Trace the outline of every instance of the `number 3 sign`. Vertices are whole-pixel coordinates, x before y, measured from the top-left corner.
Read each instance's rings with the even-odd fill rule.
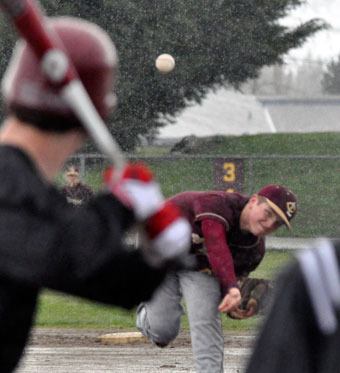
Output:
[[[243,166],[243,159],[230,159],[218,158],[214,160],[214,185],[215,189],[219,190],[223,190],[231,192],[234,191],[243,192],[244,179]]]

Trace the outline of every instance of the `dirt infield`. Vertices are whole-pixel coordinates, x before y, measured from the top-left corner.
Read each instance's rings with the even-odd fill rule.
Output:
[[[103,347],[98,338],[100,336],[107,333],[121,333],[123,330],[105,329],[79,329],[57,328],[36,328],[33,331],[29,346],[34,347]],[[236,332],[229,332],[224,334],[225,344],[225,348],[246,348],[250,347],[255,335],[244,332],[234,333]],[[167,348],[184,347],[191,346],[190,337],[189,332],[182,331],[176,339]],[[150,342],[146,341],[139,343],[144,346],[150,345]]]
[[[97,340],[99,336],[106,333],[113,333],[113,330],[36,329],[33,334],[28,348],[17,373],[75,373],[79,372],[86,373],[126,372],[157,373],[167,373],[194,372],[189,334],[184,332],[167,348],[161,349],[148,342],[143,342],[131,345],[120,345],[110,346],[104,345]],[[244,333],[235,334],[225,333],[225,373],[241,373],[251,348],[255,336]]]

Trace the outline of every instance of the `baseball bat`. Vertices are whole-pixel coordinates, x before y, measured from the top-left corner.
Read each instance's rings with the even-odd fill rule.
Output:
[[[51,28],[47,27],[40,4],[34,0],[0,0],[0,6],[9,17],[18,32],[32,48],[40,63],[42,71],[49,82],[60,89],[60,93],[68,103],[80,121],[86,129],[98,147],[104,154],[108,156],[115,166],[115,176],[119,175],[125,164],[125,160],[122,152],[118,144],[114,139],[96,109],[78,76],[77,72],[67,55],[62,42],[58,36]]]

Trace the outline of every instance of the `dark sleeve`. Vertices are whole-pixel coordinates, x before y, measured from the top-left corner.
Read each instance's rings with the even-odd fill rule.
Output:
[[[313,313],[297,263],[287,269],[277,282],[274,301],[269,314],[262,327],[258,336],[245,373],[287,373],[316,372],[316,360],[321,341],[315,327],[315,322]]]
[[[83,189],[82,187],[82,198],[85,202],[89,201],[94,194],[93,190],[88,186],[86,185],[82,185]]]
[[[94,191],[91,189],[93,188],[87,187],[89,196],[94,196]]]
[[[126,250],[122,242],[124,232],[129,228],[134,221],[132,212],[127,209],[117,200],[109,195],[97,197],[85,207],[75,209],[68,205],[63,199],[53,200],[55,196],[51,195],[51,207],[46,210],[44,206],[40,210],[35,206],[26,205],[16,208],[2,208],[0,216],[0,275],[38,287],[48,287],[52,289],[78,295],[103,302],[129,308],[148,298],[163,279],[164,271],[150,267],[144,260],[140,252]]]
[[[232,255],[227,242],[227,235],[225,225],[217,220],[209,219],[204,219],[201,224],[202,232],[203,234],[209,260],[212,270],[215,275],[219,280],[221,285],[223,294],[227,293],[230,287],[237,287],[237,283]]]
[[[163,268],[156,269],[147,264],[140,252],[136,250],[130,251],[123,250],[116,253],[116,257],[109,261],[91,276],[74,288],[70,288],[69,283],[65,284],[65,291],[75,295],[91,299],[97,301],[115,305],[130,309],[139,304],[140,302],[149,300],[156,289],[164,279],[167,269]]]
[[[65,196],[67,195],[67,188],[66,187],[62,187],[60,190],[60,193]]]
[[[33,321],[37,299],[37,290],[28,286],[24,286],[8,280],[2,278],[0,284],[0,297],[1,301],[0,314],[0,337],[3,342],[0,349],[0,365],[2,373],[8,373],[13,372],[22,354],[29,337],[29,332]]]

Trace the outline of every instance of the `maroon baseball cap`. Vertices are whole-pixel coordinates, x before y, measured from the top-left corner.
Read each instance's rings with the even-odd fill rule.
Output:
[[[290,190],[283,186],[275,184],[269,184],[262,188],[257,194],[265,198],[268,204],[278,216],[279,216],[289,229],[291,229],[290,221],[294,216],[297,210],[297,199],[295,195]]]

